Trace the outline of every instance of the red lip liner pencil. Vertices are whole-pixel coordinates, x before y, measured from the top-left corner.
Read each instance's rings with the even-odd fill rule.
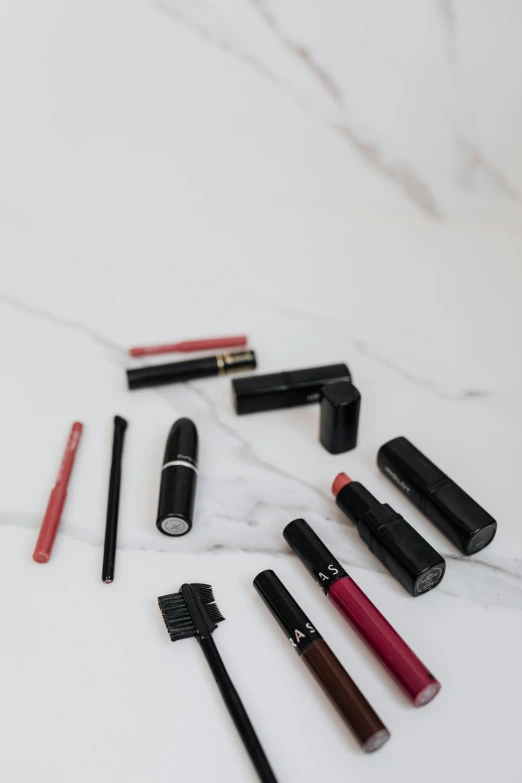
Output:
[[[45,563],[49,561],[60,522],[67,495],[67,491],[83,427],[82,422],[74,422],[71,429],[55,486],[51,492],[39,535],[33,555],[33,560],[38,563]]]
[[[247,337],[243,335],[234,336],[202,339],[182,341],[175,343],[133,347],[129,351],[130,355],[135,357],[176,352],[192,352],[234,347],[242,347],[247,345]]]

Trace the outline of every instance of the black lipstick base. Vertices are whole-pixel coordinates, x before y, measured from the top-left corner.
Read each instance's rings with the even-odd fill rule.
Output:
[[[161,476],[160,490],[156,525],[159,531],[168,536],[181,536],[186,534],[191,530],[193,517],[197,480],[197,467],[198,437],[196,428],[193,422],[187,418],[182,418],[175,422],[170,431],[166,446]]]

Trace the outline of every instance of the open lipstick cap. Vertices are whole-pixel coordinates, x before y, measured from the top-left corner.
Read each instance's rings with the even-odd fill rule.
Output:
[[[361,396],[356,387],[350,381],[337,381],[323,387],[320,408],[320,440],[325,449],[333,454],[343,453],[356,447],[357,441]]]

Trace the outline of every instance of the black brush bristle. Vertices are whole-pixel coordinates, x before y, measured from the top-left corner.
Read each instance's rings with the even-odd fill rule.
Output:
[[[158,598],[158,603],[169,634],[172,641],[192,637],[196,635],[196,629],[186,605],[185,601],[181,593],[176,593],[164,596]]]
[[[158,597],[158,604],[171,639],[173,641],[196,636],[197,630],[188,608],[184,597],[181,592]],[[190,585],[196,597],[199,607],[206,615],[211,625],[215,625],[225,619],[221,614],[215,602],[212,589],[210,585],[196,583]]]
[[[215,601],[212,587],[209,585],[197,583],[190,584],[191,585],[205,611],[208,616],[214,623],[218,623],[224,621],[225,619],[221,613]]]

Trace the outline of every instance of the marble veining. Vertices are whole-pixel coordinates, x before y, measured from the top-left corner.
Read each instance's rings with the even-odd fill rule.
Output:
[[[208,480],[203,467],[202,479],[205,484],[205,496],[198,513],[200,529],[180,540],[159,539],[155,527],[146,535],[120,530],[119,549],[160,552],[212,552],[223,550],[258,553],[289,554],[278,536],[283,521],[302,516],[312,520],[320,533],[327,530],[343,564],[385,573],[385,569],[358,544],[356,531],[346,523],[332,521],[335,510],[328,492],[269,461],[257,453],[255,444],[242,435],[237,420],[205,390],[206,386],[204,381],[185,384],[186,391],[205,406],[205,419],[214,425],[230,444],[230,456],[254,472],[251,477]],[[511,607],[522,611],[522,560],[518,557],[495,557],[493,548],[479,557],[465,558],[443,547],[441,552],[452,568],[458,565],[457,578],[462,594],[481,605]],[[103,358],[123,370],[129,363],[125,349],[95,329],[28,304],[14,297],[2,294],[0,300],[6,306],[35,319],[49,321],[86,338],[105,350]],[[385,370],[396,374],[407,383],[421,386],[438,397],[459,404],[479,398],[492,402],[489,393],[478,390],[462,389],[453,393],[438,388],[432,379],[419,377],[378,356],[361,341],[354,341],[353,346],[361,355],[383,366]],[[97,536],[93,531],[74,523],[72,514],[67,512],[61,534],[78,542],[100,548],[103,540],[101,529]],[[26,512],[20,513],[3,510],[0,525],[38,530],[42,515]],[[175,390],[168,387],[158,387],[150,392],[176,411]],[[278,309],[287,316],[307,320],[306,313],[283,307]],[[459,595],[444,582],[438,590],[454,597]],[[322,318],[326,325],[338,331],[340,325]],[[270,502],[266,499],[264,487],[270,482]],[[353,544],[349,558],[344,554],[349,540]],[[240,509],[237,514],[231,510],[230,501]],[[481,591],[473,590],[478,578],[481,585]],[[246,531],[238,537],[238,529]]]
[[[285,24],[297,21],[290,11],[295,3],[274,3],[267,0],[251,0],[246,3],[217,3],[206,0],[156,0],[158,7],[191,26],[209,40],[253,67],[294,98],[303,103],[347,141],[366,164],[390,180],[407,198],[427,215],[439,219],[448,216],[438,195],[439,184],[418,166],[393,156],[393,151],[382,147],[375,139],[381,134],[374,134],[351,95],[349,75],[344,71],[342,87],[333,72],[323,65],[316,50],[323,53],[328,31],[336,24],[331,2],[322,8],[316,29],[306,29],[308,39],[300,39],[304,26],[296,24],[297,33],[286,29]],[[485,173],[489,184],[507,199],[519,201],[521,192],[472,139],[463,119],[466,113],[463,91],[458,74],[456,16],[451,0],[437,0],[443,40],[439,56],[447,58],[450,69],[449,81],[462,105],[452,116],[429,89],[422,92],[422,84],[415,84],[419,103],[433,101],[433,107],[440,112],[442,122],[447,123],[449,154],[456,159],[456,167],[446,175],[453,178],[452,188],[459,183],[463,190],[475,190],[479,172]],[[389,51],[378,66],[394,70],[397,79],[403,78],[405,72]],[[317,14],[318,10],[311,1],[298,5],[299,13],[305,15],[305,11]],[[365,15],[351,4],[350,13]],[[370,3],[373,11],[383,10],[378,4]],[[350,20],[339,15],[342,21],[349,25]],[[241,18],[241,34],[238,28],[238,17]]]
[[[522,629],[522,548],[519,483],[522,423],[522,294],[520,41],[522,18],[516,2],[340,2],[336,0],[92,0],[88,3],[6,3],[0,26],[0,272],[1,381],[0,386],[0,577],[2,601],[0,779],[14,783],[162,783],[173,776],[188,783],[255,783],[255,776],[195,643],[170,644],[156,602],[185,581],[210,582],[226,620],[218,630],[220,648],[281,783],[348,779],[369,783],[452,780],[519,782],[520,668]],[[319,445],[317,405],[239,418],[230,399],[230,377],[129,392],[124,379],[131,345],[242,332],[248,334],[262,373],[346,361],[363,399],[357,449],[334,457]],[[362,588],[442,683],[441,695],[421,711],[413,709],[291,554],[280,532],[297,516],[308,520]],[[384,750],[366,758],[310,678],[252,588],[254,575],[267,568],[279,574],[392,732]],[[498,519],[498,536],[480,555],[466,559],[379,473],[374,461],[381,443],[403,433]],[[414,601],[380,565],[332,500],[331,482],[343,470],[401,513],[447,560],[446,576],[437,588]],[[193,530],[182,539],[168,539],[155,528],[161,462],[168,429],[180,415],[194,419],[200,435],[200,468]],[[33,563],[31,554],[70,426],[75,419],[85,424],[53,557],[46,566]],[[102,585],[101,572],[113,415],[127,418],[115,582]]]

